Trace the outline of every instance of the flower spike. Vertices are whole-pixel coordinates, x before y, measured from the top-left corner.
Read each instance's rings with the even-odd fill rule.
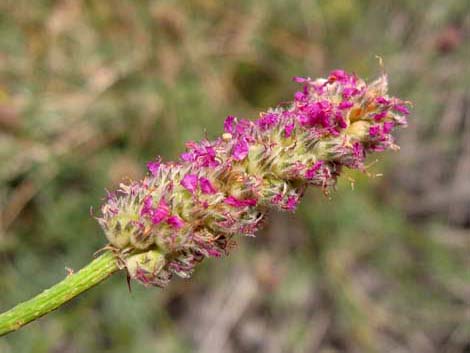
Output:
[[[341,70],[333,70],[326,79],[294,78],[303,88],[294,94],[293,101],[260,114],[260,119],[253,121],[228,116],[224,124],[224,135],[212,141],[190,142],[178,162],[162,162],[160,158],[148,163],[149,174],[142,180],[123,185],[114,193],[110,194],[101,209],[102,216],[98,219],[111,245],[122,255],[123,263],[131,277],[145,285],[165,286],[174,274],[184,278],[189,277],[197,264],[207,257],[218,257],[228,252],[228,245],[235,234],[253,235],[260,227],[267,212],[272,208],[289,211],[294,211],[307,186],[318,186],[326,192],[334,186],[344,167],[365,171],[364,161],[368,153],[397,149],[392,133],[395,128],[406,126],[406,118],[409,113],[407,102],[387,95],[387,79],[385,75],[369,84],[356,76]]]

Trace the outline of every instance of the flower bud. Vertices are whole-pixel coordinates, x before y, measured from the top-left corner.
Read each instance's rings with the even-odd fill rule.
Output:
[[[128,257],[125,261],[125,264],[128,272],[131,277],[137,280],[145,285],[159,285],[161,281],[159,277],[160,272],[165,265],[165,259],[162,254],[155,250],[150,250],[145,252],[136,254]]]

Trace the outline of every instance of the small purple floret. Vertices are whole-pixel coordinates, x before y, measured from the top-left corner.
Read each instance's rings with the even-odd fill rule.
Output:
[[[151,218],[153,224],[158,224],[165,220],[168,217],[169,213],[169,209],[167,203],[162,199],[159,203],[159,204],[157,208],[153,210]]]
[[[405,115],[409,115],[410,113],[409,108],[402,104],[395,104],[393,107],[394,110],[399,112]]]
[[[380,121],[387,116],[388,111],[384,110],[386,111],[383,111],[374,115],[374,120],[376,121]]]
[[[383,133],[386,134],[390,134],[393,129],[395,124],[392,122],[384,122],[383,127]]]
[[[338,109],[343,110],[351,108],[354,104],[353,102],[347,101],[343,101],[338,105]]]
[[[166,222],[171,226],[176,229],[179,229],[183,227],[184,225],[184,221],[179,217],[175,215],[168,217],[167,221]]]
[[[307,170],[305,176],[307,179],[311,179],[315,176],[322,166],[323,166],[324,162],[320,160],[320,161],[315,162],[313,166]]]
[[[295,127],[295,123],[293,122],[290,123],[285,125],[284,130],[284,134],[286,138],[292,137],[291,136],[293,131]]]
[[[198,176],[193,174],[188,174],[184,176],[184,177],[181,181],[181,185],[187,190],[192,193],[193,193],[196,191],[198,184]]]
[[[203,194],[212,194],[216,193],[216,190],[210,181],[210,180],[204,177],[201,177],[199,180],[200,188]]]
[[[147,168],[150,173],[154,176],[157,176],[159,168],[160,168],[161,162],[158,158],[156,161],[148,162],[147,164]]]
[[[226,133],[230,133],[233,134],[234,132],[236,122],[236,118],[234,116],[230,115],[225,119],[224,126],[224,130]]]
[[[226,198],[225,198],[224,202],[228,205],[238,208],[250,206],[254,206],[257,204],[257,200],[255,199],[240,199],[233,197],[235,196],[230,196]]]
[[[240,137],[237,142],[233,148],[233,150],[232,155],[234,159],[239,161],[243,160],[247,157],[249,150],[249,146],[247,141],[245,137]]]
[[[267,113],[261,118],[257,121],[257,124],[263,131],[268,129],[274,126],[279,120],[279,116],[273,113]]]
[[[378,135],[380,132],[380,126],[378,125],[374,125],[369,128],[369,135],[373,137]]]

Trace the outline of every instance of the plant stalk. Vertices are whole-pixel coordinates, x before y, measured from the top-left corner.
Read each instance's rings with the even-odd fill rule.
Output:
[[[58,308],[78,295],[103,281],[119,269],[114,255],[109,250],[87,265],[77,273],[68,275],[65,279],[39,294],[33,298],[17,305],[8,311],[0,314],[0,337],[17,330],[30,322],[39,318]]]

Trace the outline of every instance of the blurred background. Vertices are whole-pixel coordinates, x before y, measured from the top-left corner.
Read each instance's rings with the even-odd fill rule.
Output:
[[[347,172],[330,201],[318,190],[311,190],[295,215],[272,214],[267,227],[254,239],[242,239],[228,258],[203,262],[191,281],[175,279],[167,289],[146,289],[135,283],[130,294],[122,272],[50,315],[0,340],[0,353],[151,352],[321,352],[470,353],[470,2],[465,0],[408,0],[386,1],[361,0],[153,1],[52,1],[0,0],[0,312],[64,278],[67,267],[77,270],[90,261],[94,252],[106,244],[97,222],[90,215],[90,206],[98,210],[106,188],[113,189],[126,178],[141,178],[145,172],[145,162],[157,155],[173,160],[182,152],[184,140],[217,136],[228,113],[252,119],[268,107],[290,99],[297,86],[290,80],[293,75],[326,76],[331,69],[344,68],[372,81],[381,71],[376,55],[383,56],[393,95],[415,102],[409,128],[400,132],[401,152],[383,154],[370,171],[385,174],[375,179]],[[355,178],[355,190],[351,190],[349,178]]]

